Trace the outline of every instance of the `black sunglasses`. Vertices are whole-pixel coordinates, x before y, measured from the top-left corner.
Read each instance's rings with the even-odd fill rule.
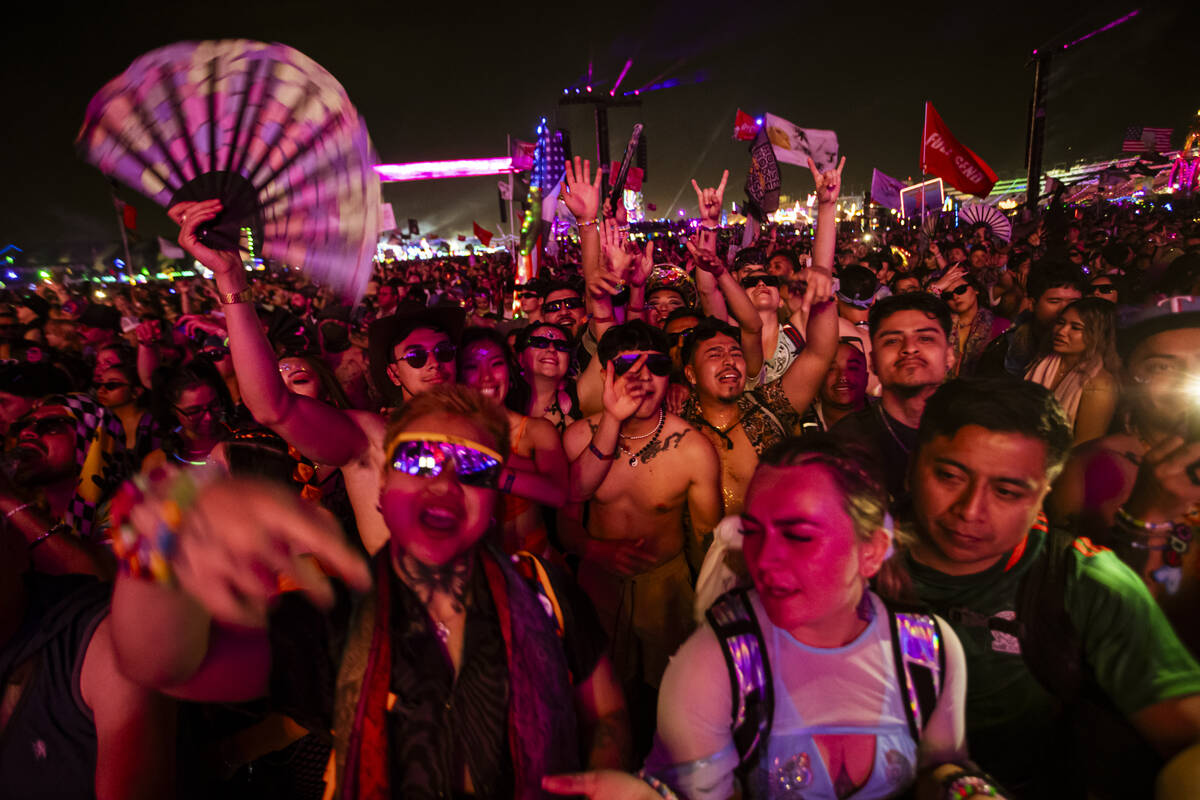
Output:
[[[539,293],[534,290],[519,290],[515,293],[517,297],[522,299],[538,297]]]
[[[781,284],[781,279],[777,276],[769,274],[753,274],[743,277],[740,281],[740,285],[745,289],[749,289],[754,287],[761,283],[771,288],[779,288]]]
[[[584,303],[582,299],[574,297],[569,297],[543,303],[543,313],[555,313],[562,310],[576,310],[584,308]]]
[[[969,284],[964,283],[951,290],[943,291],[940,296],[942,300],[948,302],[953,297],[963,295],[970,288]]]
[[[230,350],[226,348],[211,348],[198,351],[198,357],[214,362],[222,360],[230,354]]]
[[[411,368],[419,369],[425,366],[431,352],[422,346],[414,346],[398,360],[404,360]],[[444,341],[437,344],[432,350],[432,354],[438,363],[449,363],[455,359],[456,348],[453,344]]]
[[[32,430],[35,436],[39,437],[50,434],[66,432],[73,429],[74,421],[70,416],[55,416],[35,419],[27,419],[16,422],[11,429],[11,434],[14,439],[18,439],[27,431]]]
[[[103,389],[107,391],[112,391],[120,388],[129,386],[130,384],[126,382],[116,381],[97,382],[94,386],[98,389]]]
[[[190,422],[201,418],[206,414],[211,415],[214,419],[218,419],[222,417],[222,408],[220,402],[215,400],[208,405],[185,408],[177,406],[173,406],[175,411]]]
[[[662,353],[652,353],[646,355],[645,367],[654,375],[660,377],[666,376],[671,372],[672,364],[670,356]],[[626,374],[642,356],[638,354],[626,354],[617,356],[612,360],[615,375],[620,376]]]
[[[1101,284],[1097,285],[1094,285],[1089,288],[1091,292],[1103,294],[1111,294],[1116,292],[1117,290],[1116,286],[1109,284]]]
[[[528,346],[535,349],[544,350],[553,347],[554,350],[561,353],[568,353],[571,348],[571,344],[565,340],[552,338],[543,336],[530,336],[528,340]]]

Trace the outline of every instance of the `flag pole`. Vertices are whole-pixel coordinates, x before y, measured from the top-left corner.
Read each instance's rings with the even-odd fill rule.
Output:
[[[134,271],[132,263],[124,217],[124,203],[117,198],[114,193],[114,208],[116,211],[119,231],[120,230],[124,253],[126,270],[129,277],[131,285],[134,283]]]
[[[925,195],[926,191],[925,185],[926,177],[924,157],[924,151],[927,139],[927,129],[929,105],[928,99],[925,106],[923,123],[921,147],[919,161],[920,159],[921,182],[920,186],[921,190],[920,200],[921,206],[921,229],[924,231],[926,211],[926,199]]]

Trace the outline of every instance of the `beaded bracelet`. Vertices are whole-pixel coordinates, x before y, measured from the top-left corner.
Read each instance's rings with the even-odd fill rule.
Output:
[[[590,221],[583,221],[577,223],[580,228],[594,226],[599,224],[599,220],[592,220]]]
[[[1170,521],[1155,523],[1139,519],[1131,515],[1122,505],[1118,507],[1115,513],[1115,519],[1118,524],[1128,529],[1154,534],[1169,534],[1174,530],[1175,524]]]
[[[971,797],[1003,797],[986,773],[975,770],[963,770],[946,777],[941,783],[944,800],[964,800]]]
[[[678,800],[678,795],[666,784],[648,773],[643,769],[636,773],[636,776],[648,785],[662,797],[668,800]]]
[[[201,489],[214,473],[208,470],[163,468],[152,471],[148,476],[139,475],[122,485],[112,502],[113,535],[112,544],[122,574],[170,585],[175,581],[171,561],[176,551],[177,535],[187,510],[194,505]],[[145,524],[135,525],[131,519],[136,507],[141,514],[153,515],[153,531],[145,533]]]

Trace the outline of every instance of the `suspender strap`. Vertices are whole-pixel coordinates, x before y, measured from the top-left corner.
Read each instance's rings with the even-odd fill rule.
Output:
[[[721,645],[730,677],[731,693],[732,735],[739,754],[739,769],[744,771],[753,763],[760,748],[769,736],[773,713],[773,685],[762,633],[746,590],[736,589],[722,596],[707,612],[708,619]]]
[[[945,653],[938,624],[932,615],[895,611],[889,608],[889,619],[896,670],[911,736],[918,742],[942,692],[945,667]]]

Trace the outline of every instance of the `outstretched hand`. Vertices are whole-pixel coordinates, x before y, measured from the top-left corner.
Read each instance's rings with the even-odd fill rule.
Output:
[[[578,222],[590,222],[596,219],[600,206],[600,185],[602,178],[602,171],[597,169],[594,180],[591,175],[590,161],[575,156],[573,165],[571,160],[566,161],[563,181],[565,190],[562,196],[565,204]]]
[[[842,173],[845,163],[844,155],[835,169],[824,172],[820,172],[812,158],[808,157],[808,165],[814,180],[816,197],[818,205],[829,205],[835,203],[839,195],[840,191]]]
[[[236,251],[214,250],[200,241],[197,232],[201,226],[215,218],[224,208],[219,198],[205,201],[177,203],[167,211],[169,217],[181,226],[178,242],[183,249],[218,276],[226,276],[240,272],[243,268],[240,256]]]
[[[325,510],[266,483],[243,480],[224,480],[204,488],[180,527],[175,572],[181,586],[216,619],[235,625],[259,625],[271,600],[279,593],[280,577],[291,579],[313,602],[324,608],[332,604],[334,596],[326,575],[338,576],[357,589],[368,589],[371,581],[367,563],[346,544],[335,519]],[[129,520],[149,535],[156,535],[158,521],[147,506],[136,506]]]
[[[715,188],[701,188],[693,178],[692,185],[696,192],[700,218],[702,222],[714,225],[719,222],[724,193],[729,175],[729,170],[725,169],[723,173],[719,186]]]
[[[604,218],[599,222],[600,232],[601,251],[613,274],[617,276],[619,280],[625,280],[633,264],[635,255],[627,249],[627,234],[614,219]]]

